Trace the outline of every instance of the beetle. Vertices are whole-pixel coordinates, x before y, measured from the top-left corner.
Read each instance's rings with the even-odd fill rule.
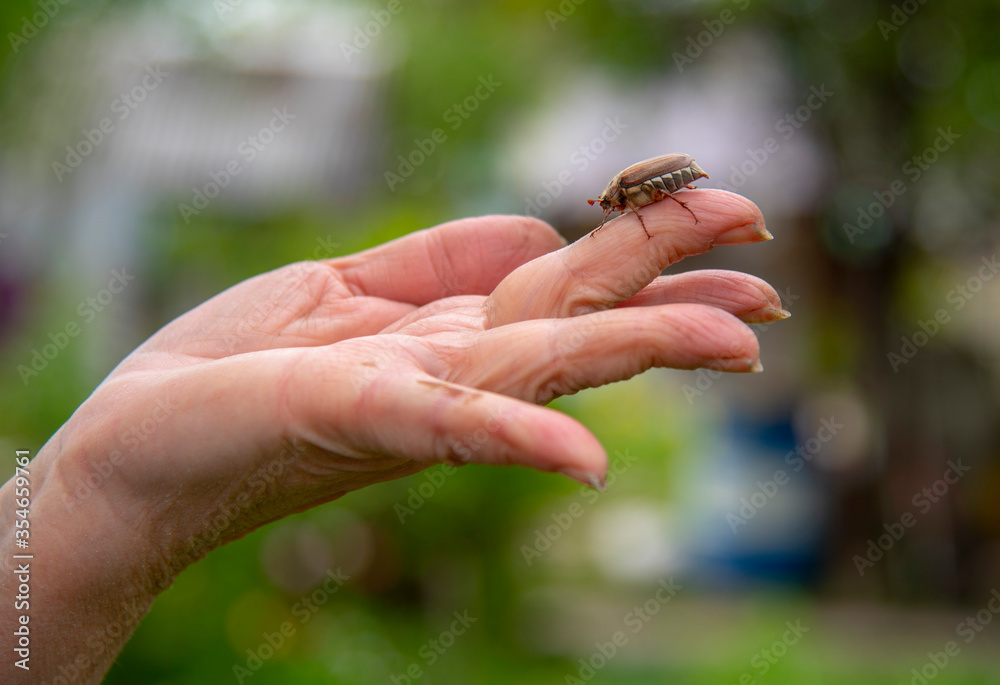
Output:
[[[587,201],[592,206],[597,202],[604,210],[604,218],[600,226],[591,233],[592,235],[602,228],[611,211],[618,211],[623,213],[626,208],[632,209],[636,214],[647,237],[651,238],[637,209],[669,197],[689,211],[698,223],[698,218],[686,204],[672,195],[683,188],[693,188],[692,183],[700,178],[709,178],[708,174],[688,154],[668,154],[643,161],[630,166],[613,178],[599,198]]]

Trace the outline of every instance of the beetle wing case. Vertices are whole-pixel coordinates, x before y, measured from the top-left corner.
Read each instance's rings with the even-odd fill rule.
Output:
[[[696,165],[692,156],[685,154],[670,154],[649,159],[635,164],[622,171],[616,178],[624,188],[640,184],[652,178],[664,176]],[[699,167],[697,170],[704,174]]]

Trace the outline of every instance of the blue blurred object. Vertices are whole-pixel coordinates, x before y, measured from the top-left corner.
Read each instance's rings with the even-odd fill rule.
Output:
[[[717,435],[717,440],[697,460],[698,465],[692,474],[690,496],[683,499],[681,516],[690,522],[688,539],[684,541],[686,570],[694,582],[720,588],[737,588],[753,584],[808,585],[817,579],[822,569],[825,531],[829,523],[832,504],[831,493],[818,476],[810,454],[804,447],[807,436],[796,436],[791,410],[776,415],[763,418],[732,413]]]

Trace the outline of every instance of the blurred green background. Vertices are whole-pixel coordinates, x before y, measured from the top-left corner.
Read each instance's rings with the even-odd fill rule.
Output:
[[[993,1],[923,2],[565,0],[334,2],[126,2],[6,0],[0,8],[3,56],[0,93],[0,444],[38,449],[120,360],[164,323],[233,283],[295,260],[341,256],[453,218],[496,212],[536,214],[574,240],[598,224],[601,211],[586,205],[614,174],[635,161],[670,152],[691,153],[713,177],[698,184],[743,193],[759,205],[776,240],[763,245],[723,248],[670,269],[731,268],[757,273],[776,287],[793,318],[758,329],[766,372],[752,377],[663,370],[553,403],[591,427],[612,456],[614,478],[599,496],[554,476],[514,469],[434,470],[375,487],[267,527],[191,566],[158,601],[108,675],[108,683],[741,683],[1000,683],[1000,524],[998,196],[1000,173],[1000,7]],[[123,269],[134,278],[112,297],[104,288]],[[329,572],[349,577],[332,596],[323,588]],[[276,109],[291,116],[268,133]]]

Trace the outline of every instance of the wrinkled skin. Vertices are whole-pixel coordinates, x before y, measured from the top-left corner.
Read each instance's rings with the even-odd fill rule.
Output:
[[[557,396],[631,377],[651,367],[712,368],[738,372],[759,370],[759,344],[747,325],[786,317],[774,289],[753,276],[712,270],[660,277],[663,267],[716,246],[770,240],[759,210],[746,199],[720,190],[682,192],[699,223],[673,201],[642,208],[650,241],[631,212],[569,246],[545,223],[523,217],[492,216],[454,221],[351,256],[289,265],[240,283],[165,326],[121,363],[33,460],[32,546],[50,559],[34,578],[34,637],[55,646],[46,661],[53,670],[82,654],[89,658],[84,680],[99,678],[138,621],[120,607],[124,597],[143,611],[178,572],[213,548],[271,521],[378,482],[405,476],[442,461],[528,466],[599,486],[606,468],[606,452],[580,422],[542,405]],[[126,629],[121,640],[97,656],[84,642],[96,627],[118,620]],[[5,554],[12,550],[11,482],[2,489]],[[135,426],[143,426],[144,441],[125,441]],[[106,476],[98,468],[114,455],[114,469]],[[79,490],[97,472],[97,488]],[[11,627],[7,601],[2,630]]]

